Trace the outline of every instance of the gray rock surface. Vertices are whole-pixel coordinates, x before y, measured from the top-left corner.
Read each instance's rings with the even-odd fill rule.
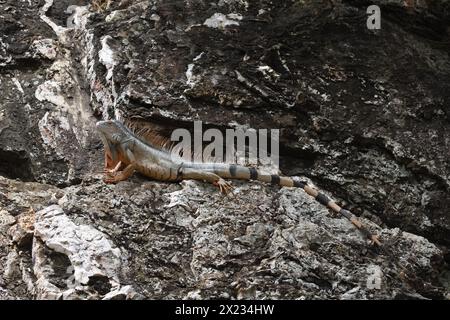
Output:
[[[450,103],[450,2],[445,0],[416,1],[416,8],[404,8],[404,1],[372,1],[382,8],[382,29],[374,32],[366,29],[366,3],[348,0],[336,1],[96,1],[95,9],[88,0],[41,0],[19,1],[0,1],[0,250],[0,299],[237,298],[338,299],[446,298],[449,290],[450,202]],[[334,215],[299,190],[274,187],[258,183],[235,182],[235,198],[222,196],[211,186],[189,180],[179,184],[153,182],[137,175],[112,187],[101,182],[103,148],[94,128],[95,120],[113,118],[141,118],[168,132],[177,127],[191,128],[193,120],[202,120],[206,127],[229,128],[281,128],[281,172],[310,179],[318,187],[353,210],[384,241],[381,250],[369,246],[347,221]]]

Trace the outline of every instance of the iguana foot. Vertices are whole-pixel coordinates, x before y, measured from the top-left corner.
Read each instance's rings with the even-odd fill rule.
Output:
[[[112,172],[112,170],[106,171],[105,169],[104,174],[104,176],[103,181],[108,184],[111,184],[116,183],[121,180],[119,180],[117,179],[118,173],[116,172]]]
[[[381,246],[381,242],[379,240],[379,236],[377,235],[372,235],[371,237],[370,244],[373,245]]]
[[[213,182],[213,185],[217,186],[222,193],[227,194],[233,190],[234,189],[232,185],[228,182],[221,178],[222,179],[216,180],[218,181]]]
[[[116,183],[127,179],[134,173],[135,169],[135,164],[129,164],[124,170],[120,171],[114,171],[116,168],[120,167],[119,165],[114,169],[112,171],[106,172],[105,173],[103,180],[106,183]]]

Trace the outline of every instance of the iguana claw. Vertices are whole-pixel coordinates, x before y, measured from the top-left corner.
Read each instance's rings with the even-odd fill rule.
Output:
[[[213,183],[213,184],[218,187],[221,193],[227,194],[233,190],[234,189],[232,185],[230,183],[223,179],[220,179]]]
[[[110,174],[114,174],[114,173],[118,172],[122,164],[122,163],[123,162],[119,161],[116,166],[112,169],[106,168],[104,168],[103,173],[106,175]]]

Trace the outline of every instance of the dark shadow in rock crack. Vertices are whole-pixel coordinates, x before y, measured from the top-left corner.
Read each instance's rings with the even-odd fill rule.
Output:
[[[100,294],[103,295],[107,294],[111,289],[111,285],[107,276],[97,275],[97,276],[93,276],[89,277],[89,280],[88,285]]]
[[[25,151],[12,151],[4,150],[0,149],[0,174],[6,177],[13,179],[19,179],[23,181],[36,181],[31,170],[31,162],[27,155]]]
[[[51,266],[53,270],[53,274],[50,275],[50,282],[56,286],[61,289],[66,289],[68,286],[68,281],[70,281],[70,277],[72,277],[73,271],[71,268],[71,263],[69,259],[65,254],[54,251],[50,251],[47,256],[50,262]]]

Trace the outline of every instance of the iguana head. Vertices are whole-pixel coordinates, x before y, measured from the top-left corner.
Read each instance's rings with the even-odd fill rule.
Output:
[[[128,139],[127,131],[123,124],[116,120],[107,120],[103,121],[96,122],[96,127],[100,135],[102,140],[105,147],[106,163],[106,168],[114,167],[118,162],[120,160],[119,157],[120,144]]]
[[[116,120],[106,120],[104,121],[100,121],[96,123],[96,127],[99,132],[109,143],[118,144],[127,139],[127,131],[123,124]]]

